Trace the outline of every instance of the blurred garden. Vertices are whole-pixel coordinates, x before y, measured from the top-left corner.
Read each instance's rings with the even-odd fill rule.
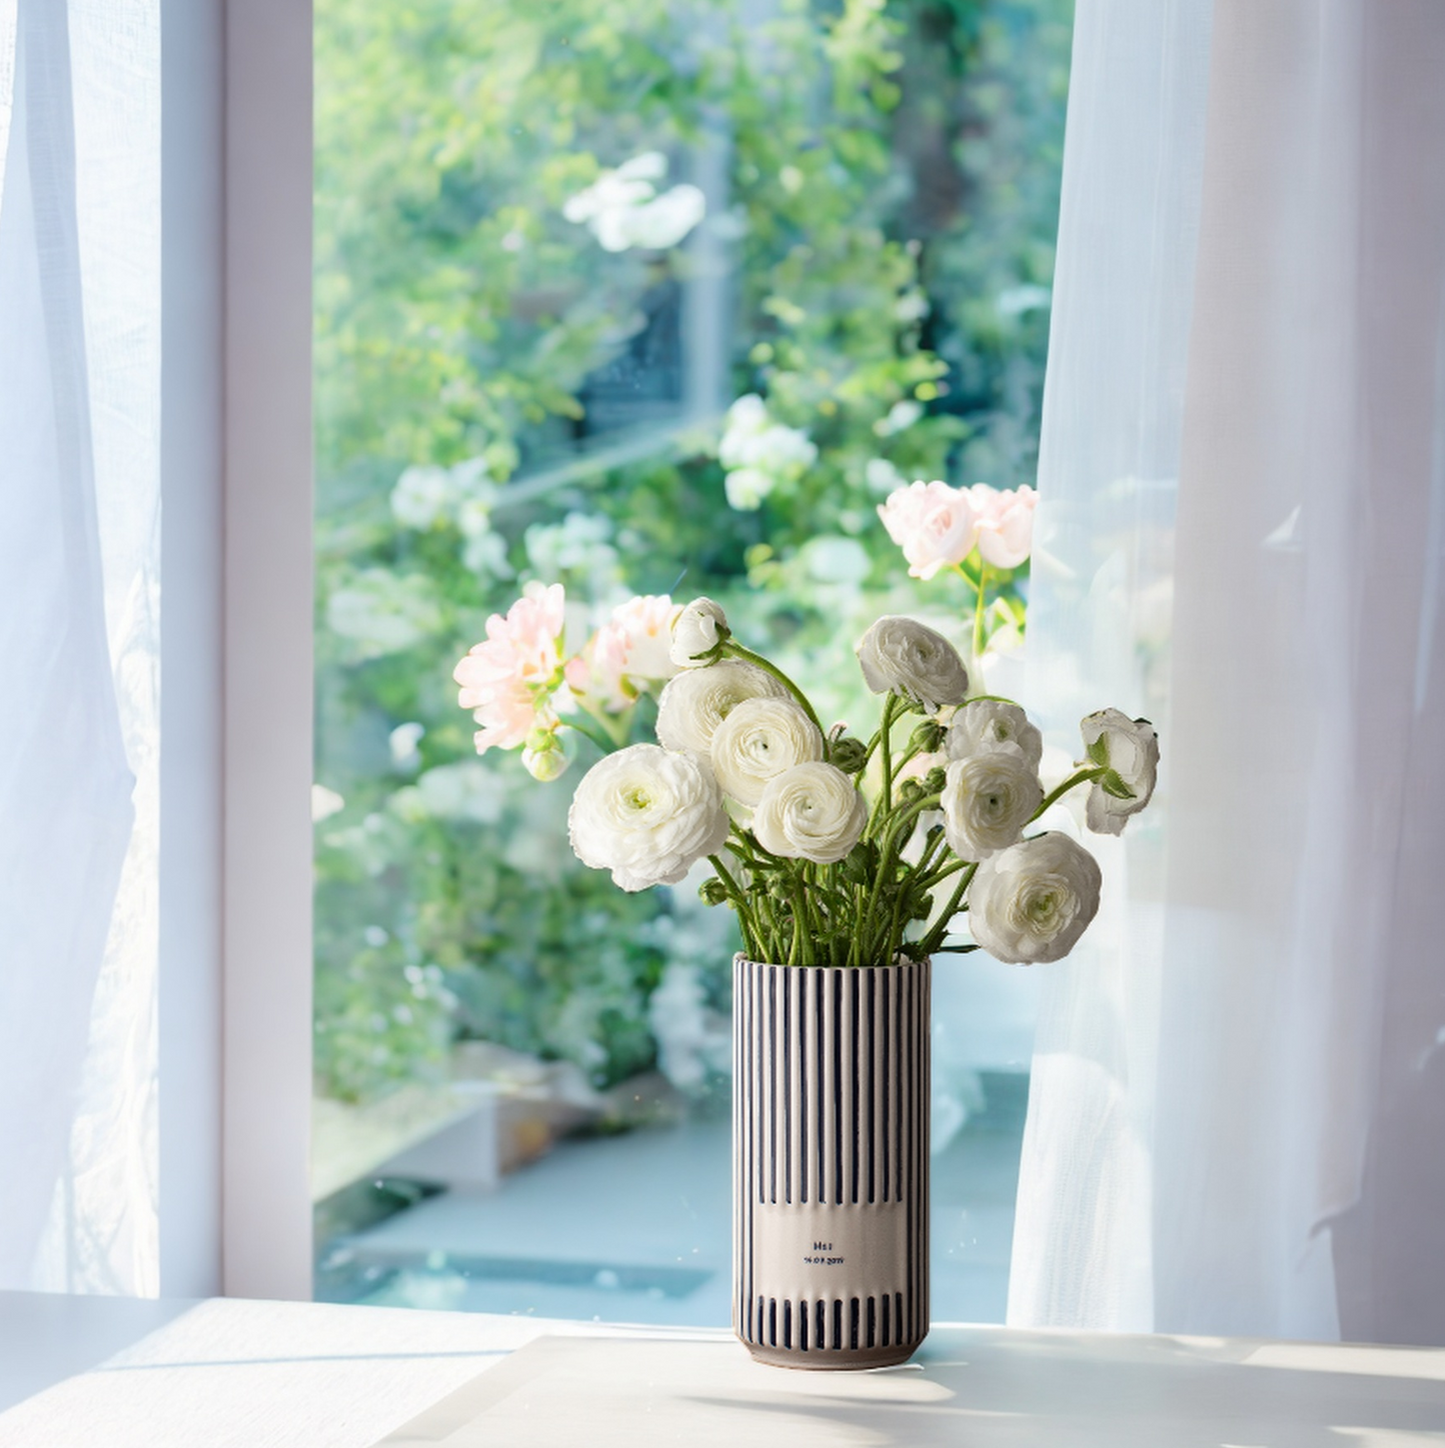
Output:
[[[316,0],[316,378],[317,454],[316,1066],[318,1093],[344,1103],[380,1099],[399,1084],[446,1078],[459,1042],[485,1042],[572,1069],[598,1092],[658,1069],[684,1097],[725,1095],[732,920],[684,886],[625,895],[567,849],[566,807],[595,745],[564,730],[568,767],[556,782],[537,782],[514,751],[477,752],[452,669],[530,584],[563,584],[573,648],[631,596],[717,597],[741,638],[784,664],[831,720],[874,715],[850,658],[853,641],[880,610],[915,614],[970,648],[985,633],[1004,652],[1020,631],[1028,566],[994,568],[983,581],[989,626],[975,635],[976,586],[955,567],[917,578],[878,513],[886,498],[918,479],[1012,490],[1033,483],[1049,310],[1070,36],[1069,0]],[[612,702],[610,726],[624,735],[651,721],[652,692],[629,683]]]

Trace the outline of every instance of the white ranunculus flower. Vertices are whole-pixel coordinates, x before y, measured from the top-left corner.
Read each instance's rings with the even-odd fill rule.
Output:
[[[900,616],[886,616],[877,620],[860,641],[856,651],[866,684],[873,693],[900,692],[917,700],[929,712],[936,712],[941,706],[962,703],[968,694],[968,673],[958,652],[942,634],[914,620]]]
[[[1050,832],[1016,844],[982,862],[969,890],[969,924],[974,940],[998,961],[1017,964],[1046,963],[1067,956],[1097,912],[1102,876],[1093,855],[1062,833]]]
[[[699,597],[686,605],[672,627],[671,660],[681,668],[695,668],[711,663],[712,659],[704,656],[711,655],[728,632],[725,612],[720,605],[706,597]]]
[[[1016,704],[996,699],[976,699],[968,702],[957,710],[948,725],[946,749],[950,760],[961,760],[1003,745],[1017,746],[1031,770],[1038,771],[1042,758],[1043,744],[1041,733],[1028,719],[1023,709]]]
[[[1131,720],[1118,709],[1109,708],[1087,716],[1080,724],[1087,760],[1094,765],[1105,765],[1117,775],[1133,797],[1121,798],[1109,793],[1103,780],[1093,782],[1086,806],[1086,821],[1089,829],[1097,833],[1116,835],[1121,834],[1129,817],[1141,811],[1149,802],[1156,784],[1159,755],[1157,734],[1150,722],[1143,719]]]
[[[752,828],[761,846],[775,855],[831,864],[847,855],[861,835],[869,817],[866,805],[852,779],[833,765],[821,762],[805,762],[792,767],[768,781],[753,815]]]
[[[587,866],[611,870],[614,882],[624,890],[637,891],[658,883],[677,884],[697,860],[721,850],[731,829],[717,783],[705,763],[688,754],[672,752],[655,745],[637,744],[602,758],[581,780],[568,813],[569,835],[574,852]]]
[[[751,698],[787,697],[787,687],[763,669],[741,660],[726,659],[706,668],[683,670],[666,684],[659,699],[656,731],[659,742],[669,749],[691,751],[708,756],[715,732],[736,706]]]
[[[735,706],[713,734],[711,749],[712,768],[725,793],[746,806],[757,805],[769,780],[796,765],[823,759],[824,743],[822,734],[803,709],[790,697],[766,697],[747,700]]]
[[[1002,744],[966,759],[955,760],[947,766],[941,799],[947,843],[962,860],[981,861],[1016,843],[1044,797],[1036,772],[1017,745]]]

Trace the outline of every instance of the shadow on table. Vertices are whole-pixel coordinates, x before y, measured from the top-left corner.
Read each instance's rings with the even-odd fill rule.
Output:
[[[940,1332],[919,1356],[912,1391],[906,1378],[880,1402],[859,1401],[853,1393],[809,1395],[805,1404],[796,1393],[694,1397],[697,1407],[729,1416],[738,1440],[775,1441],[767,1420],[786,1418],[790,1434],[799,1416],[840,1430],[834,1441],[887,1445],[968,1444],[970,1448],[1163,1448],[1343,1448],[1350,1443],[1376,1448],[1445,1443],[1445,1352],[1279,1344],[1216,1343],[1202,1340],[964,1334]]]
[[[1291,1448],[1396,1448],[1445,1443],[1445,1351],[1211,1340],[1009,1332],[997,1329],[937,1328],[913,1365],[871,1373],[790,1372],[752,1363],[733,1342],[612,1342],[542,1338],[386,1441],[392,1444],[546,1448],[585,1440],[590,1446],[688,1443],[690,1447],[785,1442],[794,1448],[841,1444],[999,1448]]]

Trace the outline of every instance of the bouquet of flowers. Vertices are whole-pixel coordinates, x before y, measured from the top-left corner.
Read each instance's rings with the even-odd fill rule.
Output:
[[[1047,794],[1039,780],[1042,736],[1016,703],[994,696],[969,697],[969,674],[957,650],[940,633],[904,616],[878,618],[855,650],[866,685],[882,698],[880,724],[866,740],[839,723],[826,731],[804,692],[773,663],[737,642],[718,603],[700,597],[679,610],[666,599],[633,600],[573,660],[562,660],[563,595],[556,587],[523,599],[457,667],[461,704],[476,711],[479,749],[524,745],[533,774],[554,778],[563,760],[556,732],[568,722],[607,751],[579,782],[568,816],[572,848],[585,865],[608,870],[624,891],[679,883],[700,860],[712,866],[703,899],[735,909],[750,958],[775,964],[861,966],[982,948],[1001,961],[1028,964],[1067,956],[1097,911],[1102,874],[1093,856],[1066,833],[1026,831],[1066,792],[1087,786],[1086,823],[1095,832],[1118,834],[1152,797],[1160,753],[1151,724],[1105,708],[1082,721],[1083,758],[1069,777]],[[656,743],[625,744],[604,706],[637,698],[636,680],[668,676],[657,700]],[[954,921],[966,909],[973,944],[947,946]]]

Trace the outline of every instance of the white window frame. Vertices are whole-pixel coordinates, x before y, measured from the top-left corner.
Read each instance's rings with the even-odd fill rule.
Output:
[[[309,1124],[311,1083],[312,473],[311,401],[312,15],[310,0],[162,0],[163,361],[162,366],[162,684],[159,1190],[162,1294],[309,1298],[312,1278]]]

